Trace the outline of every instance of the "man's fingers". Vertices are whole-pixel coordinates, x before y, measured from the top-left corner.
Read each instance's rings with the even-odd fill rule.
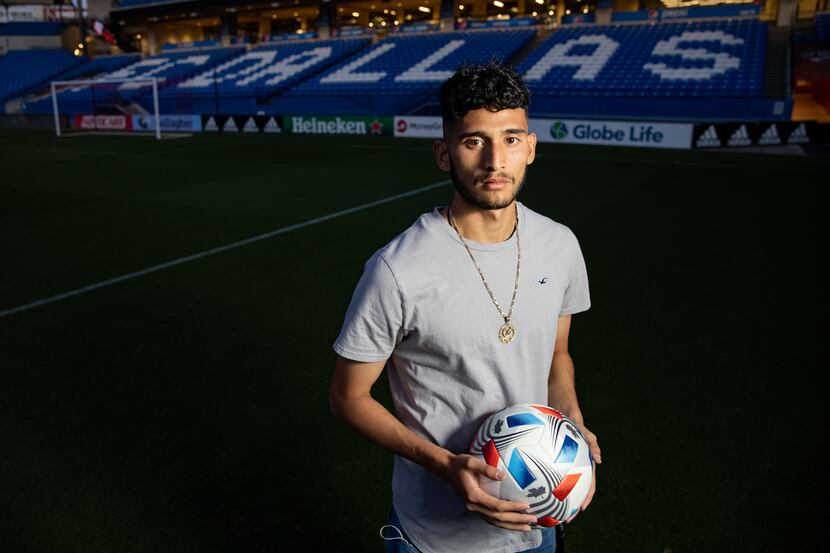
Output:
[[[467,463],[468,468],[476,471],[493,480],[501,480],[505,477],[504,472],[495,467],[491,466],[476,458],[470,457]]]
[[[596,488],[596,467],[593,467],[593,476],[589,492],[582,504],[579,511],[585,511],[591,502],[595,492]]]
[[[481,493],[472,498],[474,502],[492,511],[501,512],[522,512],[529,508],[528,504],[499,499],[482,491]]]
[[[485,516],[485,520],[489,523],[498,527],[510,530],[526,532],[530,532],[532,529],[530,525],[516,524],[504,523],[496,521],[488,520]]]
[[[595,463],[600,464],[602,463],[601,450],[594,438],[594,443],[590,447],[591,454],[593,459]]]
[[[492,509],[479,503],[471,502],[467,504],[467,509],[482,515],[494,523],[498,523],[511,524],[517,526],[525,526],[536,522],[536,517],[534,516],[511,510],[503,511]],[[511,502],[502,502],[506,504]]]

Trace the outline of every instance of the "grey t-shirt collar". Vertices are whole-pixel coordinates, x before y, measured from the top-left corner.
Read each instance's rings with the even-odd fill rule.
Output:
[[[516,237],[516,233],[513,233],[510,238],[504,241],[495,243],[483,243],[464,238],[470,249],[478,251],[495,251],[507,248],[515,248]],[[439,206],[434,208],[430,216],[430,221],[433,226],[442,228],[441,232],[445,232],[455,242],[462,244],[456,232],[440,212],[448,206]],[[522,204],[516,201],[519,224],[519,232],[526,232],[524,208]]]

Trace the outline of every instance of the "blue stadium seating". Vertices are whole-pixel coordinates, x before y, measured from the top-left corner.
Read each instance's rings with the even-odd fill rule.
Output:
[[[494,59],[505,61],[510,59],[535,36],[535,29],[476,31],[403,35],[393,35],[373,45],[370,49],[360,52],[318,77],[307,80],[286,92],[284,105],[289,109],[301,109],[310,100],[298,101],[307,98],[321,106],[326,112],[391,114],[404,112],[407,106],[423,102],[425,98],[434,99],[441,84],[462,62],[481,63]],[[293,105],[287,98],[295,98]]]
[[[86,57],[80,58],[86,62],[50,80],[93,79],[114,71],[132,63],[139,61],[140,54],[124,54],[122,55],[100,56],[88,61]],[[37,114],[45,114],[52,113],[52,104],[51,95],[47,95],[37,100],[25,103],[22,108],[24,113]]]
[[[98,76],[99,80],[157,77],[159,88],[172,85],[190,77],[197,72],[209,68],[243,52],[244,48],[232,47],[184,52],[171,52],[143,59]],[[89,88],[85,86],[63,90],[58,95],[61,112],[82,113],[94,113],[100,110],[101,105],[114,105],[131,102],[142,102],[149,108],[147,86],[123,83],[106,87]],[[32,110],[41,109],[33,105]]]
[[[815,21],[815,34],[817,39],[821,41],[830,41],[830,12],[820,12],[816,14]]]
[[[220,96],[226,112],[245,113],[257,111],[256,101],[276,95],[303,79],[328,67],[369,44],[368,37],[336,40],[307,40],[266,43],[223,62],[190,78],[164,88],[160,94],[161,108],[165,113],[176,113],[189,108],[189,113],[216,112],[214,95]]]
[[[60,22],[10,22],[0,26],[0,36],[46,36],[60,34],[63,30],[64,24]]]
[[[394,35],[377,43],[369,50],[358,54],[319,77],[308,81],[288,92],[292,95],[337,95],[357,93],[375,93],[409,95],[415,90],[437,90],[445,79],[463,62],[482,63],[491,59],[508,60],[535,35],[535,30],[523,30],[438,33],[418,35]]]
[[[10,51],[0,57],[0,102],[23,95],[46,85],[60,74],[78,65],[84,63],[84,59],[79,58],[64,50],[24,50],[20,51]]]
[[[518,65],[517,70],[524,72],[533,93],[537,95],[564,97],[573,96],[628,97],[757,97],[761,95],[767,37],[767,25],[756,20],[744,19],[654,25],[650,24],[569,27],[555,32]]]

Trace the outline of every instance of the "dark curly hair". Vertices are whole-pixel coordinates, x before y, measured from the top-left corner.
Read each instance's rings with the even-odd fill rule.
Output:
[[[530,102],[530,93],[522,78],[510,68],[495,61],[482,65],[462,65],[456,71],[441,87],[440,100],[443,122],[445,127],[464,117],[470,111],[483,108],[496,112],[505,109],[523,108],[526,112]]]

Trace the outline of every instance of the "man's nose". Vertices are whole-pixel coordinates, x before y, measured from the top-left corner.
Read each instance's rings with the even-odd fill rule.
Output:
[[[505,151],[503,146],[497,143],[491,143],[485,148],[484,155],[484,164],[487,169],[492,171],[504,169],[505,161]]]

